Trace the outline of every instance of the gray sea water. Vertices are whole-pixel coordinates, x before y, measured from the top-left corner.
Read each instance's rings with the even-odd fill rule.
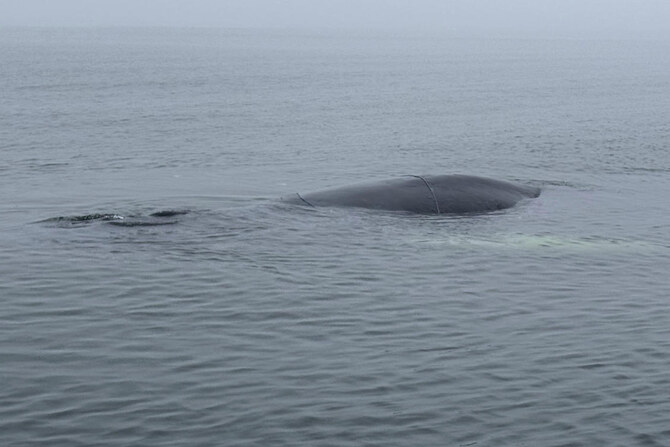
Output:
[[[7,29],[0,29],[0,444],[8,446],[168,445],[377,446],[670,446],[670,42],[629,41],[459,39],[430,35],[332,31],[255,31],[187,29]],[[355,209],[314,209],[278,202],[279,196],[406,174],[477,174],[541,186],[543,195],[506,211],[472,216],[423,216]]]

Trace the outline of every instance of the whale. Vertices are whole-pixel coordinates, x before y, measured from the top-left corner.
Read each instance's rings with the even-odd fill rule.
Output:
[[[491,212],[511,208],[521,201],[538,197],[541,191],[539,187],[471,175],[451,174],[453,175],[410,175],[381,181],[357,184],[303,194],[297,193],[282,197],[282,201],[293,204],[311,207],[352,207],[376,210],[397,211],[419,214],[462,214]]]

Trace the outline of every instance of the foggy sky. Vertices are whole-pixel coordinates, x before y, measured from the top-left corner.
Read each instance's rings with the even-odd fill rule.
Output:
[[[653,38],[670,39],[670,0],[0,0],[0,26],[194,26],[248,28],[357,28],[420,30],[467,36],[493,35],[498,36]]]

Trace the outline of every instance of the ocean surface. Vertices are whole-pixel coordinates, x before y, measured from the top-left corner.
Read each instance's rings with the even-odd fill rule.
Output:
[[[4,28],[0,30],[0,444],[4,446],[479,446],[669,446],[670,436],[670,41],[456,39],[438,35],[356,31]],[[301,207],[278,201],[279,196],[408,175],[457,173],[487,176],[542,187],[542,196],[501,212],[459,216],[423,216],[373,210]]]

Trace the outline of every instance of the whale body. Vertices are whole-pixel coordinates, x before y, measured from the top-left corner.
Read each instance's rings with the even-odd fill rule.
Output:
[[[541,188],[482,177],[463,175],[412,175],[378,182],[360,184],[304,194],[297,193],[287,197],[282,197],[282,201],[306,206],[319,207],[357,207],[371,209],[408,212],[422,214],[462,214],[487,212],[510,208],[523,199],[539,197]]]

